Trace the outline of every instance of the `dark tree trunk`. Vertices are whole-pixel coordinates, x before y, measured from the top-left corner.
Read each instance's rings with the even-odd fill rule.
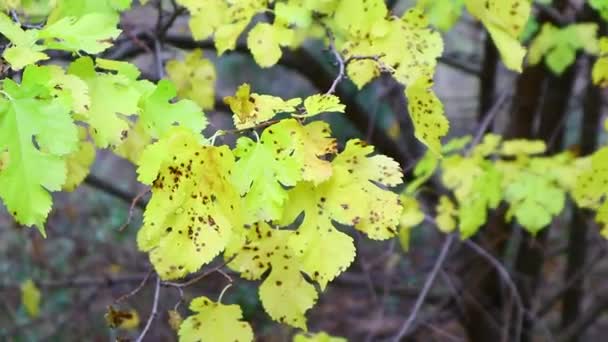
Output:
[[[543,101],[539,115],[538,131],[536,137],[545,141],[548,146],[548,153],[553,153],[559,150],[562,144],[567,111],[576,72],[576,67],[572,66],[560,76],[547,73],[546,77],[546,90],[543,96]],[[535,237],[525,233],[521,242],[515,268],[517,284],[525,307],[530,308],[537,289],[544,261],[544,257],[549,227],[547,227]],[[534,322],[531,317],[525,317],[521,341],[525,342],[533,339],[532,335]]]
[[[494,103],[496,76],[498,61],[498,52],[489,34],[486,34],[484,49],[484,56],[480,78],[479,101],[479,122],[481,122]]]
[[[590,213],[585,210],[578,208],[574,208],[574,212],[570,225],[566,272],[563,280],[567,284],[575,277],[578,271],[585,264],[587,255],[587,238],[588,228],[586,220]],[[581,155],[587,155],[593,152],[597,145],[598,129],[600,125],[601,109],[601,90],[590,82],[585,91],[585,96],[583,106],[584,111],[581,124],[580,151]],[[565,329],[575,322],[581,312],[581,302],[583,290],[583,278],[578,276],[564,295],[563,300],[561,323],[562,328]],[[576,342],[579,340],[578,336],[574,336],[568,342]],[[594,62],[590,57],[589,62]]]

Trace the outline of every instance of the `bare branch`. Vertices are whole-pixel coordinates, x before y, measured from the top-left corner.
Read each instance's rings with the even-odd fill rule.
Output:
[[[136,196],[127,191],[121,189],[117,187],[113,184],[96,176],[90,173],[85,179],[84,183],[90,186],[103,191],[128,203],[131,204]],[[137,207],[143,209],[145,208],[146,204],[139,201],[136,204]]]
[[[564,342],[571,341],[573,337],[580,336],[583,331],[590,325],[592,324],[598,319],[604,316],[600,315],[608,309],[608,294],[604,293],[596,298],[590,308],[588,308],[580,318],[569,326],[563,333],[560,333],[560,337],[557,342]]]
[[[60,280],[48,280],[34,281],[38,287],[47,289],[64,288],[74,288],[91,287],[106,286],[110,287],[118,284],[127,283],[135,283],[140,282],[144,279],[146,275],[142,273],[137,274],[111,277],[79,278]],[[20,284],[12,283],[0,284],[0,290],[9,289],[19,289]]]
[[[145,336],[150,328],[152,323],[155,319],[158,314],[158,309],[159,297],[161,281],[159,276],[157,276],[157,278],[155,288],[153,304],[151,313],[144,328],[136,340],[136,342],[142,342]]]
[[[145,189],[145,190],[141,192],[136,196],[133,199],[130,206],[127,220],[126,221],[119,229],[120,233],[130,225],[132,218],[134,214],[134,210],[138,203],[140,199],[150,191],[150,189]]]
[[[424,303],[427,295],[431,289],[435,282],[435,280],[444,263],[447,258],[450,248],[455,238],[455,234],[450,234],[444,242],[442,248],[433,268],[431,272],[426,279],[425,284],[421,292],[416,301],[413,309],[409,316],[400,329],[397,335],[392,338],[392,342],[399,342],[403,336],[407,333],[415,321],[418,315],[420,309]]]
[[[474,147],[480,143],[483,137],[489,126],[493,120],[499,112],[501,107],[512,94],[511,90],[505,90],[496,101],[485,115],[483,120],[480,124],[474,137],[468,149],[467,150],[466,154],[470,153]]]
[[[516,286],[505,267],[501,263],[501,262],[477,244],[470,240],[465,240],[463,243],[472,249],[481,256],[483,257],[493,265],[505,282],[510,289],[512,293],[513,298],[515,299],[518,310],[518,322],[516,326],[515,337],[516,341],[519,341],[521,334],[521,330],[523,325],[524,313],[525,310],[522,299]]]
[[[152,275],[153,271],[151,268],[150,271],[147,273],[145,277],[137,287],[128,293],[125,294],[121,296],[115,300],[115,303],[119,303],[132,296],[136,294],[144,287],[151,275]]]

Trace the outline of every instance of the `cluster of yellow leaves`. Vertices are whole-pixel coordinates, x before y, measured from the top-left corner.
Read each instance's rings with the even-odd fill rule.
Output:
[[[385,71],[391,73],[396,80],[406,86],[405,93],[408,99],[408,109],[414,125],[416,137],[433,151],[439,153],[441,138],[447,134],[450,125],[444,115],[443,106],[432,90],[436,61],[443,51],[443,43],[439,33],[428,28],[428,22],[422,11],[417,8],[413,8],[407,11],[400,17],[389,17],[384,1],[378,0],[367,1],[358,0],[354,1],[341,1],[336,10],[334,27],[338,38],[338,50],[342,52],[346,59],[366,56],[374,58],[352,60],[347,66],[347,75],[358,87],[362,87]]]
[[[273,23],[257,22],[247,34],[247,44],[256,62],[264,68],[277,64],[282,55],[281,47],[300,45],[306,37],[316,38],[325,35],[327,30],[331,31],[331,40],[346,62],[347,75],[360,88],[385,71],[390,73],[400,82],[407,86],[406,94],[409,100],[409,108],[415,127],[417,137],[434,151],[439,152],[440,139],[447,133],[449,126],[443,112],[443,106],[431,89],[436,60],[444,50],[440,34],[431,30],[422,11],[416,8],[409,10],[402,17],[390,16],[384,0],[319,0],[313,1],[289,0],[275,3]],[[195,39],[204,39],[212,35],[219,54],[235,48],[237,40],[255,14],[270,10],[268,0],[250,0],[242,1],[214,0],[202,1],[182,0],[178,2],[188,8],[191,14],[190,28]],[[248,99],[249,91],[243,87],[229,103],[234,112],[257,116],[262,120],[275,114],[264,110],[274,98],[260,99]],[[282,102],[287,106],[293,106],[299,103]],[[314,12],[324,14],[319,17]]]
[[[138,233],[138,248],[150,253],[150,258],[158,274],[164,279],[176,279],[196,271],[224,250],[225,258],[235,257],[229,265],[247,279],[261,279],[260,296],[265,309],[273,319],[306,329],[305,312],[315,304],[318,295],[314,285],[303,276],[302,272],[324,289],[330,281],[347,268],[355,257],[355,248],[351,237],[335,228],[333,222],[351,226],[367,234],[370,238],[382,240],[396,236],[399,224],[416,225],[411,209],[402,217],[403,208],[398,195],[386,189],[402,183],[401,169],[395,161],[385,156],[372,154],[374,148],[357,139],[350,140],[340,154],[328,125],[320,121],[304,124],[296,119],[315,115],[327,111],[341,111],[345,108],[333,95],[313,95],[304,100],[296,99],[287,101],[303,105],[286,109],[294,118],[283,119],[266,127],[259,138],[240,137],[233,151],[226,146],[208,146],[202,137],[185,128],[177,127],[170,130],[159,140],[145,149],[139,161],[139,180],[152,186],[152,197],[144,214],[144,224]],[[274,116],[253,113],[283,111],[287,107],[282,99],[249,93],[248,87],[241,87],[236,96],[227,99],[235,113],[235,126],[252,127]],[[303,212],[304,218],[295,229],[281,229],[295,224]],[[242,88],[247,89],[247,96],[239,96]]]

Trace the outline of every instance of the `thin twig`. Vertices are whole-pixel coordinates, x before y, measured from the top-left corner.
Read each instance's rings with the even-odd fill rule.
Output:
[[[587,308],[577,321],[573,322],[570,326],[562,332],[560,334],[559,342],[564,342],[571,341],[575,337],[581,335],[587,327],[592,324],[598,319],[604,316],[601,314],[608,309],[608,294],[602,294],[593,299],[593,304],[588,308]]]
[[[451,246],[455,238],[455,234],[450,234],[444,242],[442,248],[433,268],[431,272],[426,279],[425,284],[421,292],[416,301],[413,309],[409,316],[400,329],[397,335],[391,340],[394,342],[398,342],[408,331],[416,320],[418,313],[425,301],[427,295],[431,289],[435,282],[435,280],[447,257]]]
[[[179,298],[178,302],[174,305],[174,311],[177,311],[182,302],[183,302],[184,298],[184,293],[183,288],[179,287],[175,287],[178,291]]]
[[[85,179],[84,183],[89,186],[93,187],[106,193],[122,200],[127,203],[131,204],[135,196],[129,192],[121,189],[116,186],[112,183],[98,177],[90,173]],[[145,208],[146,204],[147,203],[137,202],[136,206],[143,209]]]
[[[106,286],[110,287],[117,284],[128,283],[133,283],[140,282],[145,276],[145,274],[141,273],[139,274],[124,275],[112,277],[107,276],[91,278],[73,278],[61,280],[37,280],[33,281],[41,288],[52,289],[78,288],[96,286]],[[18,289],[21,285],[17,283],[0,283],[0,290],[11,289]]]
[[[480,124],[474,137],[470,145],[465,154],[469,154],[473,149],[476,146],[480,143],[483,137],[489,126],[498,113],[504,102],[508,99],[512,92],[508,90],[502,92],[502,93],[486,114],[484,116],[484,120]]]
[[[130,206],[127,221],[118,229],[120,233],[121,232],[125,230],[124,229],[130,225],[134,212],[134,210],[138,203],[140,199],[150,191],[150,189],[145,189],[145,190],[141,192],[136,196],[133,199]]]
[[[510,289],[515,300],[519,311],[518,318],[518,322],[516,326],[515,337],[515,341],[519,341],[521,333],[525,311],[522,299],[516,286],[505,267],[493,256],[484,249],[471,240],[465,240],[463,243],[472,249],[481,256],[485,258],[489,262],[493,265],[505,282]]]
[[[217,303],[221,303],[223,297],[226,292],[232,285],[232,283],[229,283],[223,288],[219,296],[218,297]]]
[[[153,271],[151,268],[150,270],[146,275],[139,285],[131,291],[121,296],[115,300],[115,303],[119,303],[130,297],[131,297],[136,294],[144,287],[151,275],[152,275]]]
[[[578,269],[578,270],[567,282],[557,289],[554,293],[549,296],[547,300],[542,303],[536,313],[536,315],[540,316],[544,316],[545,314],[549,313],[551,309],[563,296],[573,285],[577,281],[584,278],[584,276],[591,274],[593,269],[599,262],[603,260],[606,255],[606,250],[602,249],[593,257],[592,261]]]
[[[158,314],[158,309],[159,297],[161,281],[159,276],[157,276],[157,278],[155,288],[153,304],[151,313],[144,328],[141,333],[136,340],[136,342],[142,342],[145,336],[150,328],[152,323],[155,319]]]
[[[338,64],[339,71],[338,74],[325,94],[332,94],[336,92],[336,89],[341,80],[345,77],[345,71],[346,67],[350,62],[360,60],[373,60],[379,63],[379,59],[385,55],[383,54],[379,55],[365,56],[349,56],[348,58],[344,59],[339,52],[336,46],[335,41],[335,37],[333,33],[327,25],[319,20],[319,24],[324,28],[329,41],[328,47],[335,59]]]
[[[154,41],[154,51],[156,70],[157,75],[158,79],[160,79],[164,78],[163,57],[162,59],[161,43],[159,39],[155,38]]]
[[[173,0],[172,3],[174,10],[171,16],[164,25],[157,27],[157,35],[159,39],[159,40],[163,41],[166,34],[173,24],[177,18],[181,15],[185,13],[186,8],[184,7],[179,7],[175,0]]]

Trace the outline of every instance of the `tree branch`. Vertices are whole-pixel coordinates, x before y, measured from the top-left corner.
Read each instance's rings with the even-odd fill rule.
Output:
[[[433,268],[426,280],[423,288],[419,296],[416,301],[413,309],[406,321],[404,322],[399,331],[390,341],[399,342],[401,339],[408,331],[415,321],[419,311],[425,301],[427,295],[433,286],[436,278],[444,263],[447,258],[450,248],[455,238],[455,234],[450,234],[444,242],[442,248]]]
[[[144,328],[136,340],[136,342],[142,342],[145,336],[150,328],[152,323],[156,318],[158,314],[158,309],[159,297],[161,281],[159,276],[157,276],[156,281],[152,310],[150,315]]]

